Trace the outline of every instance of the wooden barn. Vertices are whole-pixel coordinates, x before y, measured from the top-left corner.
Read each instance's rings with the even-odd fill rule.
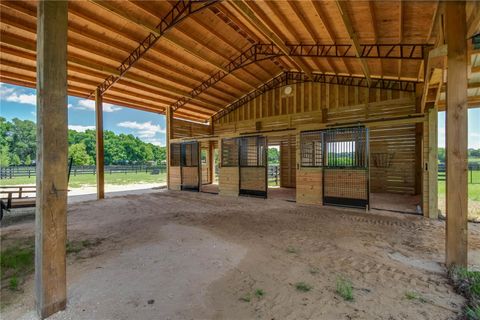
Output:
[[[446,110],[447,206],[446,263],[465,266],[467,259],[467,108],[480,106],[480,2],[398,1],[245,1],[241,0],[171,1],[2,1],[0,21],[0,81],[38,89],[38,135],[37,263],[36,268],[38,313],[47,316],[65,307],[65,245],[67,198],[67,95],[95,99],[96,105],[98,199],[104,198],[102,102],[167,115],[168,185],[169,190],[208,192],[226,196],[280,197],[302,204],[356,207],[364,211],[379,209],[413,212],[435,220],[438,215],[437,192],[437,113]],[[278,148],[280,155],[280,188],[268,188],[268,147]]]

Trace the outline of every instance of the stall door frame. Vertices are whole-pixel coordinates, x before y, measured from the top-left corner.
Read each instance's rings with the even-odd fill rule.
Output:
[[[258,135],[258,136],[238,137],[238,156],[239,178],[239,196],[253,196],[258,197],[267,198],[268,190],[268,148],[267,137]],[[258,190],[246,189],[242,188],[242,168],[261,168],[264,167],[264,182],[265,180],[264,190]],[[245,166],[245,158],[242,159],[242,155],[246,156],[242,147],[245,148],[245,141],[248,141],[248,139],[255,139],[255,142],[257,150],[256,154],[257,156],[256,160],[257,164],[255,165],[248,165],[248,158],[247,159],[247,163]],[[263,161],[260,160],[259,155],[263,154]],[[258,144],[263,139],[263,145]],[[261,153],[261,149],[263,146],[263,152]],[[248,157],[248,148],[246,152]],[[263,165],[260,163],[263,162]]]
[[[199,142],[195,141],[185,142],[180,143],[180,173],[181,177],[180,184],[180,189],[183,191],[193,191],[200,192],[201,177],[200,154],[200,146]],[[197,186],[184,186],[184,168],[191,168],[196,166],[197,170]],[[190,164],[187,165],[187,147],[196,145],[196,165],[192,165],[191,161],[190,159]]]

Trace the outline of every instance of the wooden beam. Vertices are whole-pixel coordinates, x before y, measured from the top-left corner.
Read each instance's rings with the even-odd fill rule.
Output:
[[[468,236],[467,229],[468,200],[467,163],[468,118],[467,97],[467,65],[468,61],[466,37],[467,32],[465,2],[446,2],[446,12],[445,33],[448,46],[447,63],[448,67],[447,80],[446,136],[446,214],[447,218],[446,225],[446,263],[448,267],[455,265],[466,267],[468,246],[467,241]]]
[[[428,144],[428,157],[427,161],[428,179],[428,218],[434,219],[438,219],[438,108],[436,106],[428,110],[427,118],[428,124],[429,135]]]
[[[289,57],[289,50],[281,38],[275,33],[260,19],[257,16],[247,3],[241,0],[232,0],[230,2],[236,10],[240,13],[253,25],[257,28],[285,54],[288,58],[292,62],[302,71],[310,77],[312,76],[310,69],[300,58],[296,57]]]
[[[355,54],[358,58],[363,72],[369,85],[371,82],[371,74],[367,63],[364,59],[360,58],[360,45],[359,41],[358,36],[354,30],[353,25],[350,18],[348,14],[346,2],[341,0],[335,0],[340,13],[344,25],[349,35]]]
[[[398,27],[399,33],[399,39],[398,43],[402,43],[403,41],[403,37],[404,31],[403,33],[403,28],[404,22],[403,24],[404,18],[404,5],[403,1],[399,1],[399,29]],[[402,64],[402,59],[398,59],[398,73],[397,75],[399,79],[401,78]]]
[[[39,317],[43,319],[61,310],[65,310],[67,297],[66,286],[66,253],[67,191],[68,187],[67,176],[68,138],[67,85],[67,47],[68,5],[67,1],[41,0],[38,3],[37,40],[37,149],[36,184],[37,190],[36,197],[35,250],[35,278],[36,310]]]
[[[98,87],[95,92],[95,104],[96,126],[96,170],[97,192],[97,199],[104,199],[105,195],[104,194],[104,145],[103,122],[103,98],[101,93]]]
[[[165,114],[166,116],[166,157],[167,177],[167,189],[171,190],[170,189],[171,185],[170,178],[170,139],[173,138],[171,132],[172,134],[172,116],[171,107],[167,105]]]

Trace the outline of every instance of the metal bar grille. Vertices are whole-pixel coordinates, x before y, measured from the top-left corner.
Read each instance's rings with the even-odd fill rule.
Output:
[[[323,135],[325,151],[324,167],[332,168],[366,168],[367,166],[366,139],[365,128],[361,127],[356,127],[352,128],[345,128],[324,130]]]
[[[266,144],[265,141],[265,137],[247,137],[243,138],[239,138],[240,146],[240,167],[262,167],[266,166],[266,152],[265,148]]]
[[[322,149],[323,141],[323,137],[322,132],[318,131],[314,131],[310,132],[305,132],[301,133],[300,139],[301,143],[301,167],[323,167],[323,147]]]
[[[199,152],[198,147],[198,143],[196,142],[189,142],[187,143],[182,143],[181,146],[181,166],[184,167],[198,167],[199,165],[199,161],[198,154]]]
[[[178,167],[182,164],[180,162],[181,156],[181,144],[179,143],[172,143],[170,146],[170,166],[174,167]]]

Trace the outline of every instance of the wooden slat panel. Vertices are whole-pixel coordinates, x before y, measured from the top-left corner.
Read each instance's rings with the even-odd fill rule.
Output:
[[[297,203],[312,204],[316,204],[323,205],[322,182],[322,168],[302,168],[296,171],[296,199]]]
[[[239,196],[239,167],[221,167],[219,171],[219,194],[226,196]]]

